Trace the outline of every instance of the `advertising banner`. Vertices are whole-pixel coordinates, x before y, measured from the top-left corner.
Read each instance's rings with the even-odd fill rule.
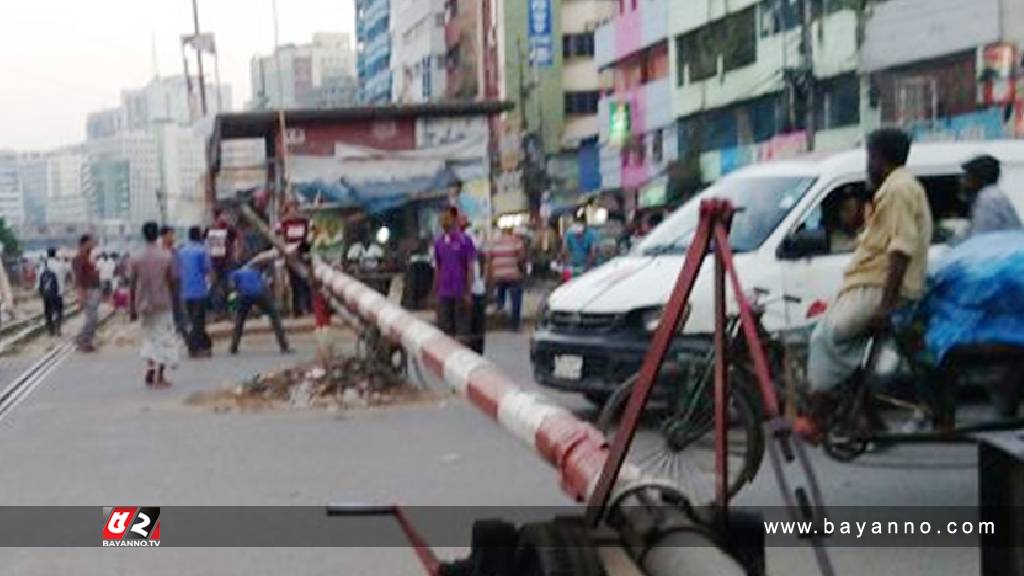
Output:
[[[535,68],[550,68],[554,62],[554,48],[551,0],[528,0],[528,21],[527,25],[528,31],[529,53],[531,66]]]

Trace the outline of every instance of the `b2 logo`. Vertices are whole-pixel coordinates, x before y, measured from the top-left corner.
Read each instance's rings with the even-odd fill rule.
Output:
[[[113,507],[104,509],[103,546],[124,546],[143,547],[160,545],[160,507]]]

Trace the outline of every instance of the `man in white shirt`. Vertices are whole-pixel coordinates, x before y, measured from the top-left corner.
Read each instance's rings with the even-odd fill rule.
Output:
[[[116,261],[106,253],[102,253],[97,260],[97,267],[99,271],[102,290],[105,299],[112,294],[115,275]]]
[[[346,254],[346,264],[348,268],[356,270],[369,271],[376,270],[380,265],[383,259],[384,255],[383,249],[377,244],[372,242],[368,234],[363,234],[361,241],[354,242],[349,248]]]

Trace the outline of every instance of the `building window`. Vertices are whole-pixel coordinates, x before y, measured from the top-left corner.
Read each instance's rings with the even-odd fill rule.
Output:
[[[633,136],[632,149],[632,158],[634,166],[644,166],[646,159],[646,141],[645,134],[638,134]]]
[[[563,36],[563,58],[567,59],[577,57],[593,57],[594,53],[594,37],[592,32],[587,33],[567,34]]]
[[[655,163],[659,163],[663,161],[663,129],[657,129],[654,133],[652,141],[652,158]]]
[[[754,6],[727,17],[721,21],[719,38],[722,43],[720,48],[723,58],[723,67],[726,72],[753,64],[756,59],[756,10]]]
[[[829,129],[860,124],[860,80],[855,74],[847,74],[822,83],[820,90],[822,97],[818,98],[815,112],[817,120],[817,126],[821,129]]]
[[[724,71],[729,71],[751,65],[756,61],[757,29],[757,7],[753,6],[676,38],[677,57],[679,63],[677,81],[680,86],[686,84],[687,70],[690,83],[710,79],[718,74],[718,61],[721,56]]]
[[[581,91],[579,92],[566,92],[564,96],[564,112],[568,115],[593,115],[598,113],[598,103],[600,95],[600,91]]]
[[[678,73],[677,82],[679,86],[685,86],[688,72],[689,83],[696,82],[708,79],[717,75],[717,53],[709,48],[713,41],[713,35],[712,26],[707,26],[676,38],[676,45],[677,49]]]

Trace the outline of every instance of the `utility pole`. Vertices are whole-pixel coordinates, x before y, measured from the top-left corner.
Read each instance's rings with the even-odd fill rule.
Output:
[[[203,49],[200,40],[200,28],[198,6],[198,0],[192,0],[194,21],[194,35],[195,40],[194,45],[196,52],[198,64],[198,78],[200,99],[201,113],[204,118],[207,114],[207,106],[203,62]]]
[[[271,197],[268,209],[268,219],[272,229],[276,230],[279,221],[280,211],[287,198],[287,175],[288,151],[286,123],[284,109],[285,103],[284,98],[279,36],[279,24],[277,0],[272,0],[273,20],[274,50],[278,96],[278,129],[280,137],[275,154],[278,158],[275,171],[275,192]],[[274,300],[281,307],[284,303],[284,284],[285,280],[284,269],[274,266]]]
[[[803,64],[801,73],[805,94],[805,130],[807,137],[807,150],[812,152],[815,148],[816,122],[815,112],[816,104],[816,78],[814,68],[814,41],[812,29],[813,21],[813,15],[811,5],[811,0],[801,0],[801,37]]]
[[[536,82],[527,82],[526,75],[525,57],[521,37],[517,37],[516,42],[517,67],[518,71],[518,94],[519,102],[521,143],[522,149],[521,176],[524,192],[527,198],[529,208],[533,209],[535,204],[539,205],[543,190],[535,189],[543,184],[543,170],[534,166],[534,160],[531,154],[529,133],[527,106],[533,92],[536,88]],[[542,139],[540,145],[543,150]]]

